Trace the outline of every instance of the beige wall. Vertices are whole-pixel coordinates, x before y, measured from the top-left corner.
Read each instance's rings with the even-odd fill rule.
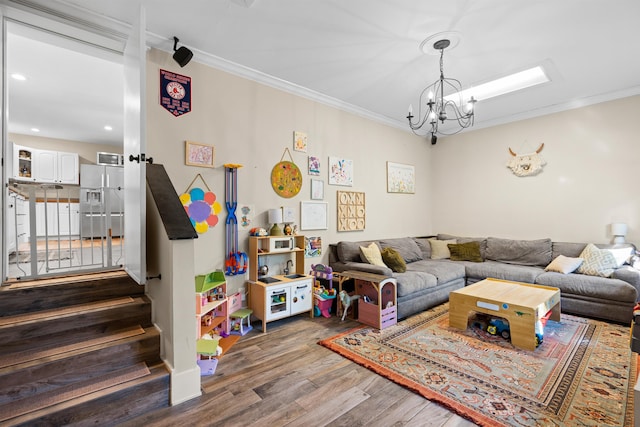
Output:
[[[536,239],[550,236],[553,240],[604,243],[611,240],[608,227],[612,222],[623,222],[629,225],[628,241],[640,244],[640,199],[637,188],[637,174],[640,157],[640,119],[640,95],[613,101],[440,139],[432,152],[430,168],[433,184],[431,208],[434,230],[452,234]],[[505,166],[510,157],[509,146],[519,155],[535,151],[541,143],[545,144],[541,154],[547,162],[541,174],[530,177],[517,177]],[[477,114],[481,115],[481,102]]]
[[[148,107],[147,152],[155,161],[164,165],[178,193],[184,192],[197,174],[201,174],[209,187],[223,204],[225,197],[224,163],[238,163],[244,166],[238,170],[238,203],[254,205],[256,213],[255,226],[267,226],[266,209],[284,206],[294,207],[299,218],[300,201],[310,201],[310,177],[307,173],[308,154],[321,158],[321,178],[325,183],[325,201],[329,203],[329,229],[319,231],[300,231],[307,235],[322,236],[324,246],[335,241],[423,234],[431,232],[430,203],[430,148],[424,140],[412,134],[375,123],[360,117],[193,62],[183,69],[179,68],[168,54],[152,49],[148,63]],[[192,112],[176,118],[160,106],[158,100],[159,68],[192,77]],[[195,273],[201,274],[224,267],[225,253],[225,226],[226,210],[223,209],[218,225],[195,241]],[[361,232],[336,232],[336,194],[337,190],[357,191],[366,193],[366,230]],[[286,147],[304,175],[303,189],[292,199],[280,198],[270,186],[271,169],[283,156]],[[387,194],[386,189],[386,161],[416,165],[416,194]],[[216,157],[214,169],[184,166],[184,140],[215,145]],[[340,156],[354,161],[354,187],[328,186],[327,156]],[[295,130],[307,132],[309,138],[307,154],[293,151],[293,134]],[[249,228],[239,228],[240,250],[247,251]],[[228,282],[232,289],[242,286],[245,276],[229,278]],[[309,258],[307,268],[313,262],[319,262],[321,258]],[[196,186],[205,187],[199,179]]]

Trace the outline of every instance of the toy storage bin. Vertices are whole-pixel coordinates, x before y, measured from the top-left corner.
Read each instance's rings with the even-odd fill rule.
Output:
[[[358,305],[359,312],[358,313],[358,321],[379,329],[383,329],[389,326],[391,326],[397,323],[396,307],[395,305],[387,308],[381,309],[377,304],[365,302],[366,301],[359,300]]]
[[[324,298],[317,295],[315,297],[315,304],[318,310],[313,314],[317,316],[321,315],[327,318],[331,317],[331,311],[333,303],[335,299],[335,296],[330,298]]]

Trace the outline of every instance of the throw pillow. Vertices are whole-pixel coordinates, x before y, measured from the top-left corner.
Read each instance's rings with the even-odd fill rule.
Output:
[[[631,255],[631,247],[625,247],[627,248],[608,249],[604,249],[606,250],[612,254],[616,260],[617,265],[615,266],[620,267],[626,263],[629,259]]]
[[[589,243],[579,256],[585,260],[576,271],[581,274],[604,277],[610,277],[616,268],[617,264],[615,257],[608,251],[599,249],[593,244]]]
[[[455,244],[458,242],[454,239],[448,240],[443,240],[429,239],[431,247],[431,259],[447,259],[451,257],[450,251],[447,245],[450,244]]]
[[[574,258],[558,255],[545,269],[545,271],[559,272],[560,273],[567,274],[571,273],[577,269],[583,263],[584,259],[582,258]]]
[[[367,261],[370,264],[378,266],[386,267],[386,264],[383,262],[381,253],[379,248],[375,242],[372,242],[369,246],[365,247],[360,246],[360,250],[363,256]]]
[[[460,261],[483,262],[480,249],[480,242],[474,241],[470,241],[470,242],[454,244],[448,244],[447,246],[450,252],[450,259],[453,261]]]
[[[406,265],[405,261],[402,257],[399,252],[392,248],[388,247],[383,249],[381,253],[383,261],[393,272],[397,272],[402,273],[406,272]]]

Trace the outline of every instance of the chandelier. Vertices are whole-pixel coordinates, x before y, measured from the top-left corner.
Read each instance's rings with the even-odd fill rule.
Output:
[[[474,124],[474,105],[477,101],[472,96],[465,103],[461,94],[462,84],[456,79],[444,77],[443,66],[443,59],[444,51],[450,44],[450,40],[442,39],[434,43],[433,48],[440,51],[440,78],[423,90],[420,96],[417,122],[413,122],[413,109],[410,104],[407,118],[411,129],[414,133],[428,123],[430,127],[427,133],[431,133],[431,143],[436,145],[437,139],[436,134],[453,135]],[[439,129],[439,126],[444,126],[445,122],[457,122],[457,127],[452,131]],[[445,97],[445,92],[451,93]]]

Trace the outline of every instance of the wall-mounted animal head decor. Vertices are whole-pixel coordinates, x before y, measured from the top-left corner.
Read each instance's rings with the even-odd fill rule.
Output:
[[[512,155],[506,166],[511,169],[516,176],[528,176],[535,175],[540,172],[541,172],[542,168],[546,163],[540,154],[544,146],[543,142],[535,152],[523,155],[517,155],[510,147],[508,152]]]

